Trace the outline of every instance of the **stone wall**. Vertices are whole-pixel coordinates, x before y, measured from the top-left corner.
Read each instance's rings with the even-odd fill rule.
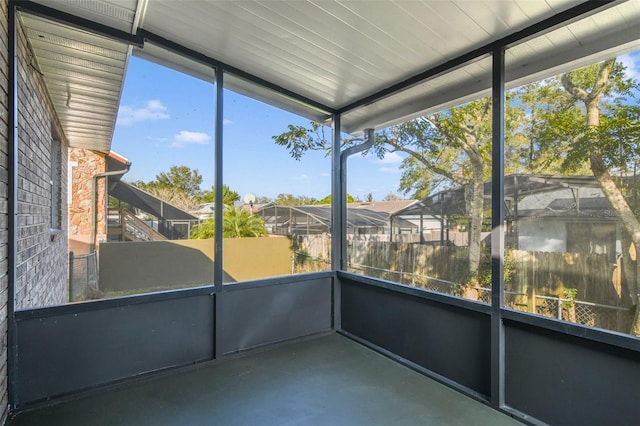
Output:
[[[67,145],[40,73],[28,47],[24,34],[19,30],[18,51],[19,68],[18,77],[18,197],[17,211],[15,307],[21,309],[66,303],[68,299],[67,185]],[[52,163],[57,155],[61,166],[56,174],[59,182],[59,190],[52,194]],[[52,203],[58,211],[59,223],[52,223]],[[54,139],[60,140],[59,145],[53,144]]]
[[[97,173],[106,172],[106,160],[104,154],[80,148],[70,148],[69,153],[69,166],[71,170],[71,192],[69,208],[69,249],[77,255],[88,253],[91,242],[93,208],[97,208],[92,205],[92,197],[94,181],[93,176]],[[96,219],[96,241],[106,240],[106,233],[104,209],[98,207]],[[105,178],[97,180],[97,206],[105,206]]]
[[[7,353],[8,308],[7,304],[9,299],[8,294],[8,200],[8,106],[8,11],[7,0],[0,0],[0,12],[2,16],[0,20],[0,424],[4,424],[8,415],[8,400]]]

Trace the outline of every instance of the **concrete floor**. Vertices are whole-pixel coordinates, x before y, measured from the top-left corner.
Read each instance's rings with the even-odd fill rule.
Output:
[[[222,425],[227,426],[244,425],[439,425],[514,425],[519,423],[504,415],[344,337],[336,334],[309,340],[286,344],[221,362],[185,369],[92,392],[76,399],[21,414],[9,422],[9,426],[36,425],[94,426],[107,425]]]

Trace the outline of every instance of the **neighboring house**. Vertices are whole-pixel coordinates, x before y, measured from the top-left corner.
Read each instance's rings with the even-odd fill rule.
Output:
[[[620,228],[616,215],[593,176],[557,176],[533,175],[505,175],[504,182],[505,199],[509,201],[506,206],[505,218],[506,246],[529,251],[572,252],[602,254],[609,254],[612,260],[621,251]],[[464,240],[466,233],[457,231],[464,231],[464,218],[466,214],[464,188],[456,187],[430,196],[395,213],[392,217],[409,220],[418,216],[442,221],[441,244],[450,241],[457,245],[467,245],[458,243],[455,239]],[[490,211],[491,181],[484,184],[485,213]],[[486,242],[488,233],[483,233]]]
[[[209,203],[204,203],[200,204],[198,210],[190,211],[189,213],[196,217],[200,220],[213,219],[215,212],[215,203],[211,202],[207,202]]]
[[[112,151],[107,154],[82,148],[70,148],[69,153],[69,160],[68,165],[71,185],[68,198],[69,208],[69,249],[76,255],[88,253],[107,237],[107,205],[108,201],[106,185],[108,181],[111,186],[120,179],[129,169],[130,163],[126,158]]]
[[[530,251],[561,252],[573,252],[597,254],[608,254],[613,261],[621,249],[619,224],[609,202],[604,195],[600,188],[586,187],[573,187],[525,196],[518,202],[517,221],[517,245],[519,249]]]
[[[416,242],[420,241],[421,228],[423,233],[430,233],[435,229],[440,230],[440,221],[432,217],[420,217],[420,215],[413,216],[409,215],[399,218],[395,215],[400,211],[409,208],[419,202],[418,200],[390,200],[388,201],[380,201],[349,203],[347,208],[360,209],[366,209],[378,212],[388,213],[389,217],[390,227],[391,231],[386,233],[378,237],[379,240],[389,240],[399,242]]]
[[[281,206],[273,204],[259,209],[254,213],[265,221],[266,229],[270,234],[287,235],[305,235],[329,233],[331,226],[331,205],[285,206]],[[347,235],[369,235],[391,235],[390,214],[384,210],[384,206],[379,206],[376,210],[367,207],[374,207],[371,203],[367,206],[360,203],[350,203],[347,208]],[[406,221],[399,221],[395,226],[407,229],[417,229],[416,225]]]

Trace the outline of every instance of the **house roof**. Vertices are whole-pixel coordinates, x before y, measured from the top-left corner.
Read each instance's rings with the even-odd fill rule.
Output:
[[[307,229],[319,229],[327,231],[331,228],[331,206],[325,205],[299,206],[286,206],[270,205],[257,211],[256,214],[262,218],[268,223],[275,223],[292,228]],[[390,226],[390,213],[361,208],[353,208],[349,207],[347,210],[347,217],[346,224],[348,228],[382,228]],[[415,225],[408,223],[404,224],[410,227]]]
[[[505,198],[508,202],[506,209],[507,216],[515,217],[530,216],[568,215],[577,212],[581,215],[598,215],[611,217],[610,205],[599,188],[599,184],[593,176],[564,176],[521,174],[515,174],[504,177],[504,190]],[[447,216],[466,215],[464,187],[455,187],[431,195],[393,214],[394,217],[401,217],[422,215]],[[485,204],[490,203],[492,192],[491,180],[484,183],[484,192]],[[491,206],[485,205],[487,209]]]
[[[517,217],[554,217],[563,216],[584,217],[615,218],[616,215],[612,209],[611,205],[600,188],[586,187],[575,186],[575,187],[552,190],[545,192],[526,195],[518,202],[518,206]]]
[[[388,201],[357,202],[347,204],[347,207],[351,209],[365,209],[378,212],[382,212],[392,214],[413,204],[418,202],[418,200],[390,200]]]
[[[20,3],[21,17],[70,144],[108,152],[129,55],[133,53],[213,82],[213,66],[223,66],[225,87],[320,122],[339,112],[343,131],[357,135],[365,128],[381,128],[428,111],[440,109],[489,93],[492,43],[508,44],[506,80],[511,86],[637,48],[639,37],[640,0],[606,2],[563,0],[515,0],[390,2],[345,0],[331,1],[202,1],[190,3],[146,0],[40,0]],[[558,26],[565,17],[579,12],[584,19],[574,19],[566,26]],[[34,17],[28,13],[55,18],[55,22]]]

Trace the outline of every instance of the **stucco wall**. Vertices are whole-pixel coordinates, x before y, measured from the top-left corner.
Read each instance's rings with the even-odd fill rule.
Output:
[[[101,291],[156,290],[213,284],[214,252],[214,244],[211,238],[201,240],[181,240],[165,241],[101,243],[99,250],[99,287]],[[270,238],[249,238],[225,239],[223,244],[224,256],[224,282],[252,280],[291,274],[291,253],[289,240],[283,236]]]
[[[18,157],[17,253],[16,264],[15,305],[18,309],[67,303],[68,293],[67,275],[68,271],[67,212],[67,144],[56,117],[42,78],[28,48],[24,35],[20,29],[18,52],[19,63],[18,84]],[[52,159],[55,154],[52,142],[56,134],[61,141],[59,148],[60,162],[60,222],[58,232],[52,233],[51,207],[52,203],[51,187]]]

